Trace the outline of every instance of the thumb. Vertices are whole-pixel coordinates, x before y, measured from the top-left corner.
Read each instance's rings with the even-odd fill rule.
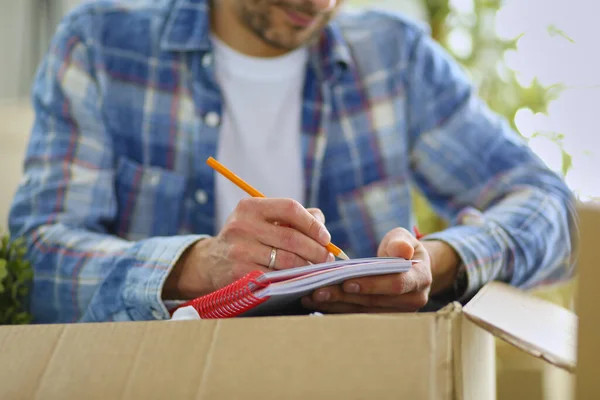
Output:
[[[320,209],[316,208],[308,208],[307,211],[312,214],[315,218],[323,224],[325,224],[325,217],[323,213]]]
[[[386,246],[382,249],[383,257],[394,257],[403,258],[408,260],[413,258],[415,252],[415,248],[406,240],[400,238],[396,238],[389,241]]]

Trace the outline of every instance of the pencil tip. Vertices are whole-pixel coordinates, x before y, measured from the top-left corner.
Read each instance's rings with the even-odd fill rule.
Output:
[[[340,250],[340,253],[338,254],[338,258],[345,260],[350,260],[350,259],[344,252]]]

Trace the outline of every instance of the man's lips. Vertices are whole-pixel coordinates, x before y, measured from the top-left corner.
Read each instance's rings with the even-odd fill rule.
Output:
[[[285,9],[285,12],[287,15],[292,24],[302,27],[307,27],[311,25],[314,21],[316,17],[313,17],[290,10]]]

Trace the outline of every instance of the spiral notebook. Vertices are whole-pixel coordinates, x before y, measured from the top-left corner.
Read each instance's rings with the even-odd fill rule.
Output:
[[[319,288],[341,283],[349,279],[369,276],[399,273],[408,271],[417,260],[408,260],[399,258],[379,257],[337,261],[278,271],[267,272],[255,271],[250,273],[241,279],[215,292],[184,303],[172,311],[186,307],[193,307],[202,319],[210,319],[274,315],[297,302],[304,296]]]

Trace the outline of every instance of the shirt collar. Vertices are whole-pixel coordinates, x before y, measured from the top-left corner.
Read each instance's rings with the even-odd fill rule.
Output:
[[[176,0],[169,13],[163,33],[160,40],[160,48],[165,51],[212,51],[212,46],[210,35],[210,23],[209,0]],[[334,79],[351,65],[352,59],[349,47],[343,37],[341,30],[335,22],[331,22],[316,41],[310,46],[311,60],[323,78],[327,80]]]
[[[160,49],[167,51],[206,51],[211,49],[210,32],[210,23],[209,0],[177,0],[169,11],[165,27],[160,40]]]
[[[318,40],[311,45],[311,56],[315,65],[322,75],[325,80],[333,80],[339,77],[341,73],[345,72],[352,64],[352,58],[349,46],[343,37],[342,31],[334,20],[323,30]]]

